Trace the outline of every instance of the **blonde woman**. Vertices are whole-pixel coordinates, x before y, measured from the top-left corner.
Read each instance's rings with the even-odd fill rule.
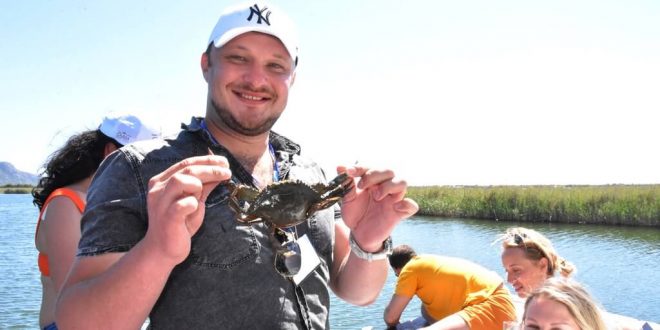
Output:
[[[607,328],[596,302],[585,288],[577,282],[567,278],[556,277],[548,280],[538,289],[530,294],[525,304],[525,311],[523,317],[523,329],[546,330],[554,329],[571,330],[606,330]]]
[[[502,263],[507,274],[507,281],[514,288],[519,298],[526,298],[550,279],[555,277],[567,279],[576,273],[576,266],[559,255],[548,238],[534,230],[521,227],[514,227],[506,230],[506,232],[497,239],[502,242]],[[609,329],[642,329],[644,322],[633,318],[606,312],[601,311]],[[522,299],[512,299],[516,308],[519,322],[524,308]]]
[[[568,277],[575,273],[576,269],[574,265],[560,256],[546,237],[534,230],[521,227],[509,228],[501,238],[503,250],[502,255],[502,263],[507,273],[507,280],[513,287],[519,297],[524,298],[528,296],[532,291],[539,287],[549,278],[558,275],[564,277]]]

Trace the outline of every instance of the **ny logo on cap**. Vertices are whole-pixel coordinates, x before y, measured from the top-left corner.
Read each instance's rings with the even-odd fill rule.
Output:
[[[253,7],[250,7],[250,14],[248,18],[247,17],[247,21],[251,21],[253,17],[253,15],[257,14],[257,24],[262,24],[262,20],[268,25],[270,26],[269,17],[272,11],[268,11],[268,7],[266,7],[262,10],[261,11],[256,3]],[[266,14],[264,18],[263,14],[267,10]]]

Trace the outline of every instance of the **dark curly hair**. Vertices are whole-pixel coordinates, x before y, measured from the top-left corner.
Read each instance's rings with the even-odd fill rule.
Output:
[[[46,199],[55,190],[82,180],[93,174],[98,168],[104,158],[104,148],[109,141],[119,148],[121,145],[98,130],[88,130],[73,136],[68,139],[64,146],[52,153],[44,164],[44,170],[40,179],[36,187],[32,189],[33,203],[41,209]]]

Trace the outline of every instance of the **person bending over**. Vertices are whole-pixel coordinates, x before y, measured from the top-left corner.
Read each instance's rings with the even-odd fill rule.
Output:
[[[417,255],[413,248],[407,245],[399,245],[393,249],[393,253],[389,257],[389,264],[398,278],[394,294],[384,312],[385,323],[390,327],[397,326],[402,313],[412,298],[416,295],[422,302],[421,313],[428,325],[427,329],[501,329],[505,321],[515,320],[515,311],[508,291],[503,285],[503,280],[496,273],[470,261],[458,258],[434,255]]]

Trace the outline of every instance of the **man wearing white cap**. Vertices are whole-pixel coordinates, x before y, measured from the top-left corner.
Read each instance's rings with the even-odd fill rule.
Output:
[[[153,328],[316,329],[329,327],[329,288],[338,296],[354,304],[365,305],[374,301],[383,287],[388,271],[386,255],[391,245],[390,234],[396,223],[418,211],[415,202],[404,197],[407,185],[390,170],[338,165],[338,172],[346,172],[355,185],[343,198],[341,207],[322,209],[294,227],[275,230],[263,222],[246,225],[238,222],[236,212],[228,205],[231,192],[227,180],[261,189],[275,181],[296,179],[312,184],[327,181],[319,166],[301,155],[299,145],[270,130],[285,108],[298,61],[298,48],[293,24],[282,12],[270,5],[258,2],[230,8],[222,14],[210,37],[207,50],[201,57],[201,68],[208,87],[206,115],[186,125],[176,139],[130,145],[105,163],[91,189],[88,211],[84,214],[79,255],[58,303],[57,322],[66,328],[138,328],[148,316]],[[288,262],[277,262],[284,255],[273,242],[274,236],[293,237],[293,241],[284,241],[282,246],[297,246],[289,252],[302,257],[298,268],[292,271]],[[99,189],[108,185],[115,187],[112,191]]]

